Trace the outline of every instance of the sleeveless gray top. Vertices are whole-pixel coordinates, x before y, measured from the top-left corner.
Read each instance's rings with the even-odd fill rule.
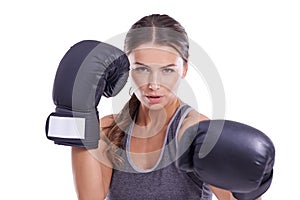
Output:
[[[118,168],[114,167],[109,191],[106,199],[109,200],[170,200],[212,200],[212,194],[207,185],[199,180],[193,173],[184,173],[179,171],[175,165],[177,144],[177,135],[183,121],[192,108],[186,104],[183,104],[177,109],[170,122],[167,128],[164,144],[159,158],[155,166],[151,169],[144,170],[137,167],[132,160],[129,153],[130,142],[131,134],[134,122],[130,125],[123,139],[124,146],[126,150],[120,150],[119,154],[124,160],[122,165]]]

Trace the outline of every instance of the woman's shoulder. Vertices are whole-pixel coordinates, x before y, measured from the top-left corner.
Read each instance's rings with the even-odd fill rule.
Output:
[[[178,135],[178,139],[180,139],[183,134],[184,134],[185,130],[195,124],[205,120],[209,120],[209,118],[205,115],[201,113],[194,109],[192,109],[187,115],[184,119],[181,125]]]
[[[192,109],[187,115],[185,119],[185,121],[195,121],[195,123],[205,120],[209,120],[209,118],[205,115],[201,113],[194,109]]]
[[[117,115],[118,114],[110,114],[108,115],[107,115],[101,118],[100,121],[100,127],[103,128],[110,126],[114,121],[116,119]]]

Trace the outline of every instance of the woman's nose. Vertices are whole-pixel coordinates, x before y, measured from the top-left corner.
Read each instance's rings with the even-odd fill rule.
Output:
[[[149,81],[148,85],[149,89],[156,90],[160,88],[160,83],[159,76],[157,72],[152,72],[149,77]]]

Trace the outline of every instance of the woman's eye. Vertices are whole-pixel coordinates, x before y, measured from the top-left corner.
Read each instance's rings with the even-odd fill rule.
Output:
[[[163,71],[165,73],[171,73],[175,71],[174,69],[168,68],[164,68]]]
[[[138,72],[148,72],[149,71],[147,67],[143,66],[139,66],[138,68],[137,66],[134,70]]]

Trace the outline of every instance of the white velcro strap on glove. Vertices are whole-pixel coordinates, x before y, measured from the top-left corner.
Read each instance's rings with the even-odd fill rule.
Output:
[[[50,116],[49,120],[48,135],[48,136],[52,137],[61,138],[80,139],[85,139],[85,118],[66,117]]]

